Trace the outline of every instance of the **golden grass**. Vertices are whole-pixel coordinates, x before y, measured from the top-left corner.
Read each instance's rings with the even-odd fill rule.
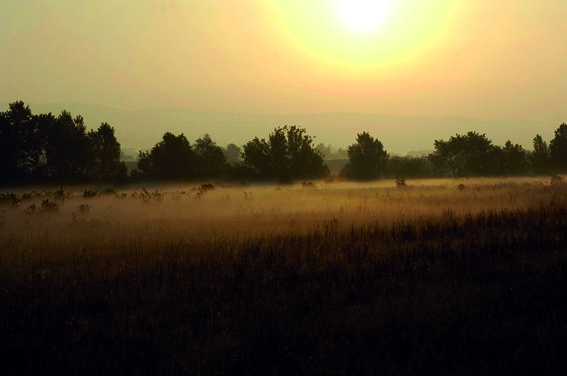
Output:
[[[63,201],[53,198],[53,192],[37,193],[30,199],[20,203],[18,208],[3,208],[4,225],[0,229],[1,233],[22,233],[61,228],[78,221],[93,223],[102,222],[110,226],[130,226],[134,231],[165,231],[186,237],[243,234],[251,235],[260,233],[304,230],[328,220],[336,220],[342,225],[346,225],[415,218],[424,215],[439,215],[449,209],[457,214],[478,212],[491,209],[517,209],[532,205],[538,200],[548,198],[549,179],[535,178],[476,178],[472,179],[435,179],[410,181],[407,187],[397,187],[394,181],[382,181],[370,183],[356,183],[340,182],[336,183],[314,182],[314,187],[305,188],[300,184],[292,186],[269,186],[221,187],[206,192],[199,197],[192,186],[170,186],[166,190],[148,191],[156,196],[145,199],[143,189],[123,190],[114,195],[100,195],[91,199],[83,199],[81,190],[64,189],[70,196]],[[25,209],[34,203],[38,208],[45,198],[60,204],[60,210],[56,213],[42,214],[26,214]],[[78,205],[89,205],[88,213],[79,213]],[[457,187],[461,184],[465,187],[461,190]]]
[[[252,243],[258,239],[289,233],[304,234],[314,228],[331,225],[334,231],[342,231],[352,226],[375,224],[387,227],[400,221],[439,217],[447,213],[457,216],[493,210],[517,210],[564,198],[565,185],[551,186],[548,179],[536,178],[478,178],[474,179],[438,179],[410,181],[408,186],[397,187],[394,180],[365,183],[338,182],[330,183],[319,181],[308,187],[263,185],[238,187],[224,186],[199,194],[198,186],[170,186],[165,190],[128,189],[108,194],[99,193],[93,198],[83,198],[84,187],[65,191],[65,199],[58,198],[55,191],[35,193],[15,206],[4,205],[0,222],[0,256],[5,263],[30,267],[35,262],[70,257],[79,253],[99,258],[116,257],[116,253],[123,254],[124,258],[149,254],[166,249],[189,248],[200,254],[210,250],[232,252],[227,247]],[[60,209],[55,212],[41,212],[41,204],[45,199],[57,203]],[[32,205],[36,206],[35,212],[29,211]]]
[[[372,183],[314,182],[314,187],[292,186],[221,187],[203,192],[188,186],[171,186],[145,191],[140,187],[83,199],[84,186],[68,192],[17,195],[16,205],[4,194],[0,233],[0,373],[21,375],[49,371],[62,374],[225,374],[229,375],[334,374],[499,374],[556,374],[564,369],[567,287],[565,254],[567,199],[567,184],[551,184],[545,178],[408,181],[408,186],[398,188],[393,180]],[[60,211],[41,211],[44,200],[59,204]]]

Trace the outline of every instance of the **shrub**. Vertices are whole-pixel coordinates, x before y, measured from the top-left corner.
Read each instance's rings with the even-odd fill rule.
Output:
[[[157,189],[154,191],[153,192],[149,191],[144,188],[142,188],[143,192],[140,195],[141,198],[146,202],[147,202],[152,199],[160,200],[162,199],[162,195]]]
[[[50,199],[45,199],[47,200],[43,200],[41,206],[42,211],[46,213],[52,213],[57,212],[60,210],[60,206],[58,203],[51,201],[48,200]]]
[[[34,202],[33,204],[29,206],[24,210],[26,212],[24,213],[30,214],[30,215],[35,213],[37,209],[37,207]]]
[[[69,198],[73,195],[72,194],[71,192],[65,192],[62,186],[61,186],[59,190],[55,191],[54,196],[55,198],[63,201],[67,198]]]
[[[105,195],[115,195],[116,193],[116,191],[114,189],[110,188],[106,188],[100,192],[100,194]]]
[[[3,193],[1,194],[0,195],[0,204],[9,204],[10,206],[17,207],[21,201],[21,199],[14,193]]]
[[[203,183],[197,188],[195,188],[194,186],[193,191],[197,190],[196,197],[197,198],[201,198],[204,194],[207,191],[215,189],[215,187],[213,183]]]
[[[92,198],[96,197],[97,192],[92,190],[84,190],[83,194],[83,198],[88,199],[88,198]]]

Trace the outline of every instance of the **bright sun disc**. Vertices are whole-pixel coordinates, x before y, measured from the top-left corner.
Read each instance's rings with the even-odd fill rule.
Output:
[[[388,15],[390,6],[389,0],[337,0],[337,11],[342,21],[348,26],[358,32],[368,32],[374,29],[384,21]]]

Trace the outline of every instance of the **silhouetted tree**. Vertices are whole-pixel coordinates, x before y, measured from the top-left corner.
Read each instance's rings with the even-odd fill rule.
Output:
[[[25,105],[21,100],[10,104],[7,112],[0,112],[0,182],[5,183],[20,183],[35,178],[41,174],[42,148],[43,138],[39,135],[38,117],[33,115],[29,107]]]
[[[291,180],[291,168],[287,154],[287,140],[285,132],[285,129],[280,127],[274,130],[274,131],[269,137],[269,149],[268,158],[271,163],[270,164],[271,175],[274,177],[278,177],[282,180]]]
[[[559,171],[563,172],[567,171],[567,124],[563,123],[555,131],[555,137],[550,141],[549,148],[550,152],[551,160],[553,164]]]
[[[384,173],[389,156],[382,144],[378,139],[374,139],[368,132],[358,133],[356,142],[348,147],[347,150],[349,161],[343,170],[343,174],[350,178],[364,180],[377,179]]]
[[[316,147],[317,151],[318,150],[325,160],[343,159],[347,159],[348,158],[348,154],[346,150],[340,147],[339,148],[335,150],[332,146],[333,145],[326,145],[322,143],[319,143]]]
[[[85,178],[87,170],[87,166],[92,155],[89,140],[83,118],[79,115],[74,118],[68,111],[64,111],[56,118],[49,114],[40,117],[40,126],[42,135],[45,137],[45,172],[47,177],[54,181],[60,182],[79,181]]]
[[[549,148],[546,142],[542,139],[541,135],[537,134],[533,140],[533,150],[530,156],[530,160],[532,171],[536,174],[545,174],[549,173],[550,163],[551,160]]]
[[[241,152],[242,154],[241,148],[235,144],[233,143],[232,143],[227,145],[226,149],[223,149],[223,152],[228,163],[238,163],[242,161]]]
[[[518,144],[513,144],[509,139],[501,150],[501,161],[502,173],[506,175],[521,175],[527,173],[527,156],[525,151],[522,146]]]
[[[107,180],[118,181],[123,181],[126,177],[127,173],[127,169],[124,163],[120,161],[121,155],[121,146],[115,136],[115,130],[107,123],[102,123],[96,131],[92,130],[87,134],[90,142],[91,154],[89,161],[89,178],[99,181]]]
[[[244,145],[244,150],[242,154],[243,161],[242,165],[250,170],[254,174],[257,176],[267,178],[273,178],[276,173],[272,167],[273,163],[270,159],[270,144],[264,139],[261,140],[256,137]]]
[[[295,178],[316,178],[328,175],[328,169],[323,163],[323,157],[313,146],[313,141],[304,128],[287,126],[275,128],[269,136],[268,140],[255,138],[244,145],[243,160],[243,166],[247,168],[257,176],[263,178],[275,178],[283,181]]]
[[[407,156],[390,156],[387,162],[387,166],[386,170],[388,175],[394,177],[410,177],[419,178],[432,176],[432,168],[430,160],[424,156],[419,157]]]
[[[331,147],[331,145],[326,145],[323,143],[319,143],[315,148],[320,154],[324,159],[328,159],[328,156],[330,156],[332,152]]]
[[[327,176],[329,173],[328,167],[324,165],[323,157],[314,147],[312,137],[306,134],[306,129],[292,126],[287,129],[287,153],[291,167],[290,176],[300,178],[317,178]]]
[[[201,177],[219,177],[225,173],[226,173],[228,167],[227,162],[221,147],[217,146],[215,142],[213,142],[208,134],[206,134],[201,138],[197,139],[194,146],[195,160],[195,166],[197,174]]]
[[[148,152],[139,152],[138,169],[142,171],[142,175],[147,178],[160,179],[187,179],[195,177],[195,154],[187,138],[182,134],[177,136],[167,131],[163,136],[163,140],[158,143]]]
[[[482,135],[472,131],[464,135],[460,135],[452,136],[448,141],[440,140],[435,140],[434,145],[435,151],[429,157],[438,173],[447,174],[454,176],[487,175],[492,175],[494,171],[493,159],[496,150],[491,141],[483,133]]]

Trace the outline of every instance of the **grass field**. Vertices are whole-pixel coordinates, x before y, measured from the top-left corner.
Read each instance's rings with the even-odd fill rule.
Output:
[[[168,186],[115,191],[78,187],[0,195],[0,374],[5,375],[49,373],[71,374],[320,375],[442,375],[557,375],[567,373],[567,184],[551,184],[548,178],[420,180],[398,188],[394,180],[371,183],[317,182],[287,186]]]

